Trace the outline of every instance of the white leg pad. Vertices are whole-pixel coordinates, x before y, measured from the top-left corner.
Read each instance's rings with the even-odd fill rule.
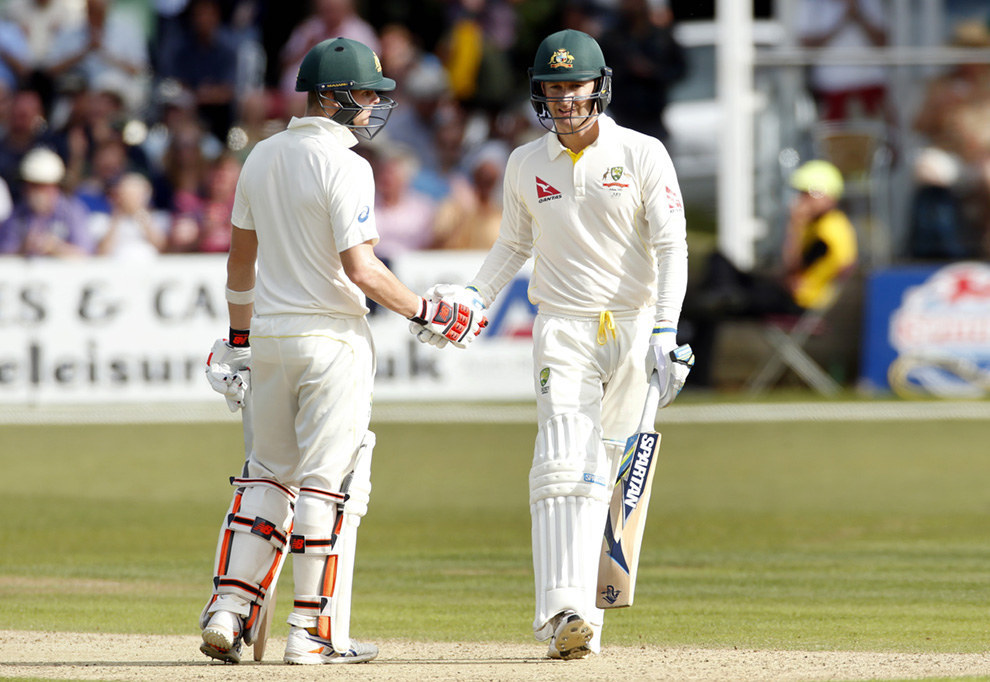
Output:
[[[610,494],[608,479],[612,468],[598,428],[584,415],[557,415],[541,426],[538,433],[530,479],[530,493],[534,571],[536,594],[534,633],[539,640],[552,636],[551,619],[561,611],[572,608],[597,630],[603,623],[603,611],[595,607],[599,556]]]
[[[295,587],[294,609],[288,619],[289,624],[301,627],[316,627],[326,605],[322,600],[333,596],[336,579],[337,546],[337,508],[340,503],[327,495],[317,495],[302,489],[296,505],[296,514],[290,546],[293,554],[293,572]]]
[[[288,536],[292,525],[294,491],[272,480],[235,478],[230,482],[238,487],[221,529],[216,554],[213,592],[200,617],[200,627],[206,627],[212,613],[224,609],[245,618],[244,642],[252,644],[260,622],[260,615],[268,592],[279,572],[286,553]]]
[[[295,538],[306,534],[305,551],[294,558],[294,574],[297,592],[295,608],[289,618],[289,623],[300,627],[318,627],[319,635],[330,640],[336,650],[345,651],[350,647],[349,624],[357,530],[367,509],[371,490],[370,470],[375,435],[368,431],[356,455],[352,471],[345,477],[342,487],[344,494],[337,503],[331,504],[328,497],[318,498],[302,488],[298,502],[295,528],[298,534],[293,536],[293,553],[297,552]],[[310,534],[325,533],[327,528],[334,528],[329,547],[322,549],[310,541]]]

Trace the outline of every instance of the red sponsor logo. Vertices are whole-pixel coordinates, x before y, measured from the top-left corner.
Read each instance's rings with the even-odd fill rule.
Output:
[[[543,198],[560,195],[561,192],[548,183],[537,176],[535,178],[538,198]]]
[[[917,352],[965,353],[973,357],[990,358],[987,350],[990,346],[990,265],[971,262],[948,265],[938,270],[923,283],[906,291],[901,304],[890,316],[890,344],[900,353]]]
[[[266,538],[270,538],[275,531],[276,530],[274,524],[262,518],[258,518],[254,523],[252,527],[252,533],[259,535]]]
[[[683,206],[679,193],[668,186],[665,188],[668,205],[669,210],[682,210]]]
[[[445,302],[440,302],[432,320],[433,323],[444,325],[449,323],[453,316],[453,311],[450,305]]]

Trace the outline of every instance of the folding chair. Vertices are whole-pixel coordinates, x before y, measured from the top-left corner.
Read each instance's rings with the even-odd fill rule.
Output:
[[[892,254],[890,186],[892,151],[888,138],[887,127],[882,121],[868,120],[841,120],[818,123],[812,132],[815,155],[833,163],[841,172],[845,181],[844,203],[848,214],[860,233],[860,259],[870,267],[888,264]]]
[[[810,357],[803,347],[810,337],[821,333],[826,329],[825,318],[830,306],[822,308],[810,309],[800,315],[767,317],[762,323],[761,334],[774,351],[763,365],[751,374],[746,385],[750,393],[761,393],[774,384],[781,376],[788,366],[809,386],[825,396],[835,396],[840,390],[840,385]]]

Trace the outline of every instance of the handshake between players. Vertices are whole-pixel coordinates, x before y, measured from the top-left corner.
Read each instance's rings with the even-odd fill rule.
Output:
[[[410,332],[421,342],[442,348],[449,342],[459,348],[465,348],[487,326],[486,307],[477,291],[472,288],[449,284],[437,284],[427,291],[422,303],[423,307],[420,314],[410,319]]]
[[[487,326],[486,307],[475,290],[451,284],[438,284],[431,288],[422,299],[419,313],[410,318],[410,332],[421,342],[441,348],[450,343],[459,348],[465,348]],[[216,339],[207,359],[206,374],[212,389],[224,396],[231,413],[244,407],[250,392],[250,348],[245,340]]]

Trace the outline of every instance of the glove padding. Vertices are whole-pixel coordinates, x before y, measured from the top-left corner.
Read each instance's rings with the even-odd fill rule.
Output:
[[[665,407],[672,403],[682,389],[695,360],[693,351],[688,344],[676,346],[676,333],[667,331],[653,334],[650,341],[650,346],[647,355],[647,376],[655,370],[659,374],[661,395],[659,402],[659,409]]]
[[[207,361],[206,376],[213,390],[224,396],[231,412],[235,412],[245,406],[250,390],[250,373],[251,349],[247,347],[232,347],[226,339],[217,339],[214,344]]]
[[[430,288],[423,297],[425,312],[418,318],[412,318],[409,327],[411,333],[421,342],[441,348],[450,342],[457,347],[464,348],[487,326],[488,322],[485,312],[486,308],[477,292],[472,289],[451,284],[437,284]],[[445,306],[450,308],[451,312],[446,311]]]

